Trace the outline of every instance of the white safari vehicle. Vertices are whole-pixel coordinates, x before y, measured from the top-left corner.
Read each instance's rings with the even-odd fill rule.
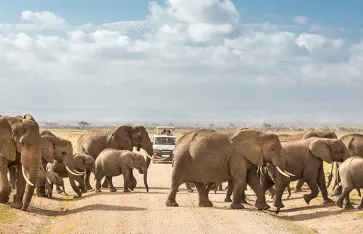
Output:
[[[170,162],[171,164],[173,151],[174,150],[176,141],[176,137],[173,134],[174,127],[168,126],[158,126],[156,129],[156,134],[152,136],[153,152],[153,163],[160,162]]]

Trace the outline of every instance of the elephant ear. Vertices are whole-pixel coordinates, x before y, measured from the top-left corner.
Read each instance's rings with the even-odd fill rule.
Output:
[[[348,146],[349,147],[347,147],[349,151],[351,154],[351,155],[355,155],[357,154],[356,149],[356,143],[357,141],[355,137],[352,137],[349,141]]]
[[[41,139],[41,154],[43,159],[49,163],[53,163],[54,162],[55,148],[55,144],[54,140],[50,137],[46,136],[42,136]]]
[[[325,139],[314,139],[314,140],[310,142],[309,147],[310,150],[313,155],[321,159],[325,162],[330,163],[328,164],[332,163],[332,157],[330,148]]]
[[[10,161],[15,161],[16,157],[16,147],[15,143],[11,140],[7,141],[2,141],[0,138],[0,157],[3,157]]]
[[[250,162],[254,164],[259,166],[263,166],[263,155],[261,147],[260,137],[262,133],[263,132],[253,130],[245,129],[236,132],[230,139],[232,143],[232,148],[234,152],[241,155],[245,158]]]
[[[124,152],[122,156],[126,165],[130,167],[132,169],[136,168],[135,167],[135,160],[132,154],[132,152]]]

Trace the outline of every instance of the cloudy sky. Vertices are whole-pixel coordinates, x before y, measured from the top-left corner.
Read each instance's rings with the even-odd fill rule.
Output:
[[[363,121],[363,26],[362,1],[305,1],[271,0],[262,2],[249,0],[240,1],[216,0],[116,1],[112,0],[94,1],[78,0],[48,1],[0,0],[0,114],[11,115],[31,113],[40,121],[78,121],[83,120],[95,122],[134,121],[243,121],[339,123],[359,123]]]

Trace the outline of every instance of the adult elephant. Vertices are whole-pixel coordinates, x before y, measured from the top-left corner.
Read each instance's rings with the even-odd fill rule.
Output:
[[[175,145],[173,161],[172,179],[170,191],[166,201],[166,206],[178,206],[176,199],[177,190],[180,185],[186,182],[193,182],[198,190],[199,198],[199,206],[204,207],[208,207],[213,206],[208,197],[206,184],[233,181],[234,187],[233,201],[230,207],[233,209],[243,209],[244,207],[240,201],[241,193],[247,182],[257,195],[257,199],[255,205],[259,210],[268,209],[264,194],[256,173],[257,165],[263,165],[268,162],[276,166],[280,172],[286,176],[284,159],[281,155],[282,149],[280,142],[277,136],[273,134],[269,134],[258,131],[244,129],[235,132],[233,135],[225,134],[211,130],[200,130],[192,131],[182,136]]]
[[[332,139],[338,139],[337,135],[332,131],[310,131],[306,133],[301,139],[305,139],[313,137],[325,138]],[[303,179],[299,179],[297,182],[294,192],[302,192],[302,187],[304,184],[304,183]],[[291,195],[290,185],[288,186],[289,196]],[[334,163],[335,162],[333,162],[332,167]]]
[[[118,127],[118,128],[106,131],[97,130],[89,131],[80,136],[77,143],[77,152],[93,156],[96,161],[98,156],[104,149],[109,148],[120,150],[128,150],[132,151],[135,146],[139,152],[141,148],[145,150],[147,154],[146,163],[148,169],[149,167],[153,153],[153,149],[151,141],[147,131],[144,126],[133,126],[124,125]],[[85,178],[85,183],[87,190],[93,189],[89,181],[91,171],[87,171]],[[103,183],[102,187],[108,187],[107,178]]]
[[[73,147],[70,141],[55,135],[51,132],[46,130],[40,133],[41,137],[41,152],[43,158],[53,158],[59,164],[64,165],[66,172],[70,178],[76,177],[80,177],[84,175],[84,172],[80,172],[76,170],[74,162],[73,153]],[[40,195],[46,197],[45,188],[45,179],[40,183]],[[79,195],[78,191],[74,191]],[[46,166],[43,167],[46,168]]]
[[[363,158],[363,136],[362,134],[358,134],[354,133],[356,134],[348,134],[341,137],[340,138],[340,139],[345,145],[348,149],[351,154],[351,155],[358,156]],[[340,178],[338,175],[338,170],[341,164],[342,163],[336,162],[335,164],[336,166],[334,172],[335,170],[335,178],[333,188],[335,195],[339,195],[341,194],[341,190],[340,189],[336,190],[335,189],[336,187],[340,182]],[[333,166],[335,165],[332,165],[331,174],[329,175],[329,179],[327,187],[329,187],[330,184],[333,176]],[[360,191],[361,190],[357,189],[359,196],[362,196],[360,195]]]
[[[331,163],[334,161],[342,162],[351,156],[348,150],[341,140],[337,139],[332,139],[313,137],[311,138],[303,139],[294,141],[281,143],[283,150],[283,155],[286,165],[286,169],[295,175],[289,178],[282,177],[276,172],[276,168],[272,165],[268,163],[266,167],[261,168],[260,172],[261,174],[260,181],[265,191],[276,183],[276,194],[274,199],[276,199],[279,207],[284,207],[281,200],[283,191],[291,181],[302,179],[307,183],[311,190],[311,193],[303,196],[306,203],[309,204],[311,200],[317,196],[320,188],[325,204],[333,201],[328,197],[323,166],[323,162]]]
[[[17,166],[16,181],[17,179],[15,195],[13,203],[11,207],[25,211],[27,210],[31,201],[35,187],[38,173],[41,166],[41,149],[40,145],[41,139],[39,132],[39,125],[31,115],[27,114],[24,116],[18,116],[14,117],[8,116],[0,117],[0,203],[7,203],[11,192],[11,188],[7,177],[8,167]]]

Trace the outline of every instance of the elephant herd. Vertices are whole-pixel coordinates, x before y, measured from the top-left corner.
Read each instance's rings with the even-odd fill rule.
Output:
[[[363,134],[349,134],[338,138],[334,132],[322,131],[312,131],[297,139],[285,139],[275,134],[245,128],[237,130],[219,131],[204,129],[189,131],[179,138],[175,146],[172,159],[171,187],[165,203],[166,206],[178,206],[176,199],[179,186],[185,183],[189,192],[193,191],[190,185],[194,184],[198,192],[199,207],[213,207],[208,195],[212,188],[221,189],[222,182],[229,182],[224,202],[231,202],[231,209],[243,209],[246,202],[245,190],[249,184],[256,196],[255,207],[259,210],[265,210],[270,208],[266,201],[265,195],[268,190],[273,198],[273,204],[277,213],[283,208],[282,195],[286,188],[291,195],[290,181],[298,181],[295,191],[301,191],[301,186],[305,183],[310,187],[310,193],[304,194],[303,199],[308,204],[321,192],[324,204],[334,202],[329,198],[327,189],[335,172],[333,195],[339,196],[335,204],[340,207],[352,208],[348,195],[353,189],[363,188]],[[101,187],[108,188],[111,193],[116,191],[111,178],[123,174],[124,182],[124,192],[129,192],[135,189],[137,182],[132,171],[136,168],[143,177],[146,192],[149,192],[148,179],[148,170],[153,154],[153,147],[145,127],[124,125],[112,130],[92,130],[86,132],[78,138],[75,153],[71,142],[48,131],[40,131],[39,125],[31,115],[27,114],[23,116],[0,116],[0,203],[6,203],[10,200],[11,188],[15,190],[11,207],[27,211],[35,189],[38,197],[51,197],[54,184],[58,193],[66,193],[63,179],[68,178],[76,198],[93,189],[90,183],[90,174],[94,173],[96,193],[101,192]],[[331,164],[332,169],[326,186],[323,162]],[[133,150],[135,146],[138,151],[145,149],[146,157]],[[363,197],[358,209],[363,208]]]
[[[37,197],[52,197],[53,186],[56,185],[57,192],[66,194],[63,179],[67,177],[73,190],[76,194],[75,199],[92,188],[89,181],[91,172],[95,174],[96,186],[96,192],[100,192],[101,180],[106,177],[102,187],[106,187],[112,192],[116,191],[111,178],[122,174],[124,178],[124,192],[133,191],[137,183],[132,171],[135,167],[144,177],[144,183],[148,193],[147,172],[153,152],[151,140],[144,126],[121,126],[115,129],[107,131],[96,130],[88,131],[79,137],[76,147],[77,152],[73,153],[73,146],[70,141],[60,137],[47,130],[41,132],[37,122],[31,115],[27,114],[23,116],[0,116],[0,203],[7,203],[10,199],[11,189],[14,189],[13,202],[10,206],[24,211],[28,210],[35,188]],[[137,152],[132,152],[135,146],[139,152],[143,148],[148,154],[146,158]]]
[[[339,196],[336,202],[336,206],[348,208],[352,208],[349,198],[350,192],[355,188],[359,191],[363,186],[363,134],[351,134],[338,138],[334,132],[324,131],[314,131],[306,133],[301,139],[280,140],[278,135],[244,128],[236,131],[218,131],[207,129],[202,129],[189,132],[183,135],[176,144],[172,163],[173,167],[171,181],[171,187],[166,202],[166,206],[178,206],[176,195],[181,184],[186,183],[188,192],[192,192],[190,184],[194,184],[198,192],[199,206],[204,207],[214,206],[208,196],[210,190],[214,185],[215,191],[224,182],[228,182],[228,187],[225,202],[232,202],[230,206],[233,209],[243,209],[246,202],[245,195],[246,185],[250,185],[256,196],[255,207],[260,210],[265,210],[271,207],[266,203],[265,194],[269,190],[273,198],[273,204],[277,214],[284,205],[282,201],[282,194],[286,188],[290,194],[290,181],[298,181],[296,190],[301,190],[301,186],[305,183],[310,187],[310,193],[304,194],[303,199],[308,204],[321,192],[324,204],[333,202],[328,196],[324,173],[323,162],[332,164],[332,170],[329,177],[329,187],[332,177],[334,163],[336,167],[336,172],[333,195]],[[357,208],[363,208],[363,197],[361,203]]]

